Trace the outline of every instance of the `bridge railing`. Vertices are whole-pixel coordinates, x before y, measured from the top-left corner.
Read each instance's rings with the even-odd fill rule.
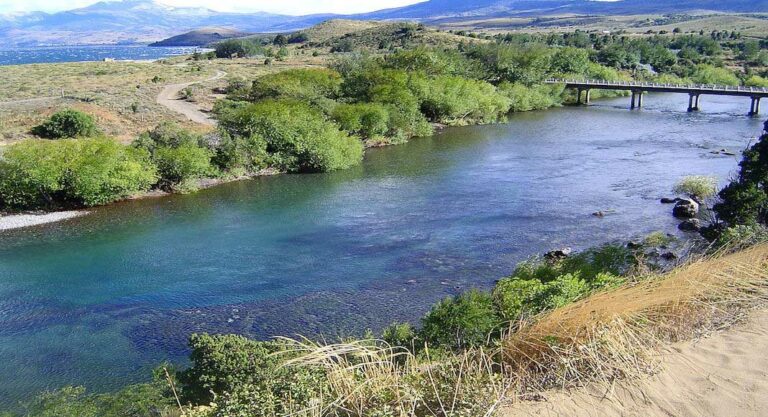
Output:
[[[623,87],[636,88],[646,87],[657,88],[673,88],[702,90],[725,91],[763,93],[768,93],[768,88],[762,87],[736,86],[732,86],[709,84],[691,84],[669,83],[659,83],[640,81],[613,81],[586,79],[566,79],[550,78],[545,80],[545,83],[560,84],[581,84],[593,86]]]

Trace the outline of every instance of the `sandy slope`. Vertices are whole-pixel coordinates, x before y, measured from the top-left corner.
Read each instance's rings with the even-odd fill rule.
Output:
[[[204,81],[200,81],[176,84],[171,84],[164,87],[157,98],[157,103],[166,107],[173,111],[184,115],[190,120],[197,123],[208,125],[215,125],[215,121],[207,114],[202,112],[196,104],[179,99],[179,92],[183,89],[194,84],[213,81],[223,78],[227,73],[219,70],[215,76]]]
[[[504,417],[523,416],[614,416],[663,417],[720,416],[725,417],[768,416],[768,310],[761,310],[753,314],[746,322],[702,340],[677,344],[671,347],[664,354],[662,372],[633,385],[626,382],[618,383],[611,392],[593,387],[575,390],[568,393],[559,392],[547,394],[547,401],[518,404],[502,411],[500,415]]]

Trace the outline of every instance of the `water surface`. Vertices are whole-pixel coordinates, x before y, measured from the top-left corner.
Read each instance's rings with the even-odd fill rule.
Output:
[[[276,176],[228,184],[191,195],[127,202],[95,210],[95,214],[51,225],[0,233],[0,401],[9,404],[43,389],[72,383],[103,391],[148,378],[150,367],[163,360],[184,363],[186,336],[195,331],[234,332],[262,338],[280,334],[351,334],[368,327],[378,329],[394,320],[415,320],[437,299],[473,287],[488,288],[523,258],[565,245],[578,249],[656,231],[675,232],[677,223],[670,214],[672,208],[657,203],[681,176],[693,174],[716,175],[724,182],[737,166],[738,157],[715,155],[713,149],[741,150],[761,131],[761,120],[745,117],[748,100],[723,97],[702,98],[702,113],[685,113],[686,95],[649,95],[644,111],[627,111],[629,98],[600,102],[588,108],[564,108],[512,116],[509,124],[449,129],[433,137],[413,140],[410,144],[369,151],[361,167],[329,174]],[[590,214],[599,210],[613,213],[601,219]]]
[[[155,60],[173,56],[190,54],[201,49],[193,47],[154,47],[131,45],[97,45],[93,46],[61,46],[0,49],[0,65],[12,65],[42,63],[79,62],[86,61],[101,61],[105,59],[124,60]]]

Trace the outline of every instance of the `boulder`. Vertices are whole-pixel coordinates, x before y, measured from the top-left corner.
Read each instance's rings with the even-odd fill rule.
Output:
[[[548,260],[553,261],[561,260],[566,258],[572,254],[572,248],[564,248],[560,249],[547,252],[543,257]]]
[[[680,218],[688,219],[696,217],[699,211],[699,204],[694,201],[690,199],[680,199],[675,205],[673,211],[674,216]]]
[[[677,259],[678,257],[675,253],[670,251],[671,252],[666,252],[662,254],[661,253],[661,257],[665,260],[670,261]]]
[[[639,249],[643,247],[643,243],[638,241],[629,241],[626,245],[627,248],[630,249]]]
[[[691,232],[696,232],[700,231],[701,227],[701,220],[694,218],[692,219],[688,219],[679,224],[678,228],[682,231]]]

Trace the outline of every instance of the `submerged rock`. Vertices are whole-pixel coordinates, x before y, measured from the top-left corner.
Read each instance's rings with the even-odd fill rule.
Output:
[[[566,258],[572,254],[572,249],[568,247],[548,252],[543,257],[548,260],[553,261],[561,260]]]
[[[698,232],[701,228],[701,221],[695,218],[686,220],[679,224],[678,228],[682,231],[691,232]]]
[[[676,217],[688,219],[696,217],[699,211],[699,204],[694,201],[690,199],[680,199],[675,205],[673,212],[674,216]]]
[[[678,202],[679,200],[680,202],[680,198],[670,198],[664,197],[666,198],[661,198],[660,202],[663,204],[673,204]]]

